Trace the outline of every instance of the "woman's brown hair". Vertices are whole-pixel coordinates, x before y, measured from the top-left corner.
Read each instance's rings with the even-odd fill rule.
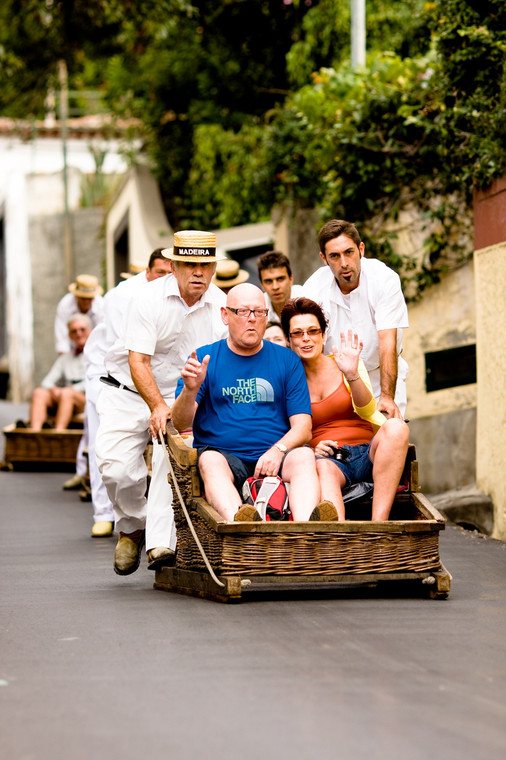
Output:
[[[289,339],[290,327],[290,321],[292,317],[305,314],[311,314],[316,317],[322,330],[322,333],[325,333],[327,328],[327,321],[321,307],[314,301],[305,297],[291,298],[283,308],[281,314],[281,325],[287,339]]]

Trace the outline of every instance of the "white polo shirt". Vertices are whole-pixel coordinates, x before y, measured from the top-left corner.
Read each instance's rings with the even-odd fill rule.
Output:
[[[323,266],[312,275],[303,285],[303,295],[317,302],[322,306],[329,323],[326,340],[325,351],[332,354],[332,345],[340,346],[340,332],[347,334],[348,328],[357,333],[364,346],[361,356],[370,376],[375,397],[379,398],[380,393],[379,362],[379,343],[378,330],[397,328],[398,378],[405,381],[407,373],[407,362],[400,356],[402,349],[402,329],[409,327],[407,308],[401,287],[400,279],[396,272],[377,259],[362,258],[359,286],[346,296],[342,293],[329,266]]]
[[[130,373],[128,361],[128,350],[151,355],[151,366],[155,380],[163,398],[173,398],[177,381],[188,356],[194,349],[227,336],[228,331],[221,318],[220,307],[226,305],[226,296],[219,288],[211,283],[208,289],[195,305],[189,307],[180,295],[178,283],[174,275],[168,274],[149,283],[132,298],[126,317],[124,337],[119,337],[109,350],[105,362],[106,371],[121,383],[135,389]]]
[[[48,390],[54,386],[61,387],[67,387],[72,386],[76,391],[85,392],[85,361],[83,353],[76,355],[71,351],[58,357],[53,365],[41,382],[40,386]]]
[[[138,274],[119,283],[118,285],[107,292],[104,297],[104,321],[107,327],[105,337],[105,341],[107,349],[115,343],[118,338],[122,337],[124,332],[124,326],[129,307],[130,302],[148,283],[145,269]]]

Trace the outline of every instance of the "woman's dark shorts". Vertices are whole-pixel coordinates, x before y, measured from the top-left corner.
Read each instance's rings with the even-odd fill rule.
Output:
[[[343,449],[349,450],[350,454],[345,461],[337,461],[334,456],[329,457],[323,456],[317,456],[316,459],[323,459],[333,461],[345,475],[346,481],[346,487],[359,482],[372,482],[372,473],[373,465],[369,457],[370,443],[342,446]]]

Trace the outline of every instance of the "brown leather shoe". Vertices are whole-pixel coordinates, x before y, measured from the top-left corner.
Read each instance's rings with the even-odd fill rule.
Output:
[[[138,530],[128,534],[120,532],[114,555],[114,571],[120,575],[129,575],[136,571],[139,567],[141,554],[145,541],[145,530]]]
[[[164,566],[173,566],[175,561],[175,552],[169,548],[165,547],[155,547],[147,552],[148,561],[147,570],[156,570]]]
[[[238,510],[234,516],[234,521],[242,522],[261,521],[262,519],[260,514],[254,506],[249,504],[243,504]]]
[[[336,507],[332,502],[325,500],[319,503],[314,509],[309,517],[309,521],[336,521],[339,519]]]

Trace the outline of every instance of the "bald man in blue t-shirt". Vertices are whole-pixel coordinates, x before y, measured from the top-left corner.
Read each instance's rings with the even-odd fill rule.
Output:
[[[198,462],[207,500],[225,520],[260,519],[251,515],[251,507],[242,504],[240,491],[245,478],[277,475],[290,484],[289,503],[294,520],[319,519],[319,489],[313,451],[305,445],[311,438],[311,409],[305,374],[299,358],[288,349],[263,340],[267,319],[264,295],[256,286],[245,283],[232,288],[227,297],[227,306],[221,310],[223,322],[229,327],[229,337],[193,351],[181,374],[172,411],[172,422],[178,430],[187,430],[193,426],[194,444],[198,451]]]

